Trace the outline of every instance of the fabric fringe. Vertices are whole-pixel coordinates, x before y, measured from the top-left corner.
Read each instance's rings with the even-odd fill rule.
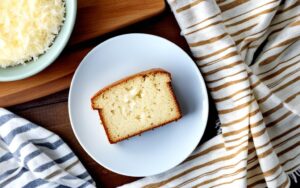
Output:
[[[298,179],[300,179],[300,169],[298,169],[296,170],[290,174],[288,174],[289,178],[295,183],[297,184],[298,183]]]
[[[217,119],[215,123],[215,129],[217,129],[217,135],[222,134],[222,132],[221,123],[219,119]]]

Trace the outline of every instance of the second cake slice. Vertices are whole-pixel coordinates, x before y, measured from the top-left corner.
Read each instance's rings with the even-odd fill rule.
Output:
[[[163,125],[181,118],[181,112],[175,96],[172,89],[171,82],[171,74],[162,69],[151,69],[123,79],[99,91],[92,99],[92,108],[99,110],[99,114],[110,143],[115,143],[125,139],[142,133],[146,131]]]

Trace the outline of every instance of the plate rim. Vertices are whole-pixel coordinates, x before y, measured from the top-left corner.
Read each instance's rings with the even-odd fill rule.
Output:
[[[150,34],[142,33],[129,33],[125,34],[117,35],[101,42],[87,53],[83,59],[82,59],[73,76],[71,81],[70,88],[68,96],[68,110],[69,118],[72,130],[76,138],[80,145],[87,154],[97,163],[103,167],[111,171],[112,172],[122,175],[132,177],[141,177],[157,175],[165,172],[179,165],[185,160],[194,152],[202,138],[203,138],[204,133],[207,126],[209,111],[209,102],[208,93],[204,79],[200,71],[195,62],[183,49],[173,42],[167,39],[160,36]],[[202,133],[199,136],[198,142],[191,148],[193,148],[189,153],[188,152],[186,157],[173,166],[161,172],[144,175],[140,175],[128,174],[118,170],[110,168],[97,159],[95,159],[97,158],[90,153],[81,140],[74,126],[71,110],[71,104],[72,92],[75,80],[79,73],[78,73],[80,68],[85,64],[86,60],[92,53],[105,44],[111,42],[109,41],[115,40],[119,38],[128,36],[130,35],[136,35],[148,37],[155,37],[165,41],[166,42],[170,43],[175,46],[180,50],[187,55],[187,56],[193,63],[194,68],[197,69],[197,76],[199,77],[200,83],[203,87],[204,91],[203,92],[204,96],[202,101],[204,107],[203,111],[204,117],[204,119],[202,119],[204,125]]]

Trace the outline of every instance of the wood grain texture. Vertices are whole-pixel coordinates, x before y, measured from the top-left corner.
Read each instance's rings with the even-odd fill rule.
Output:
[[[68,52],[64,52],[64,55],[58,58],[56,62],[46,69],[38,74],[29,78],[17,81],[11,82],[4,82],[0,83],[0,106],[4,107],[28,101],[44,96],[51,94],[69,87],[74,71],[80,62],[83,57],[92,49],[90,48],[86,48],[82,49],[73,50]]]
[[[76,22],[74,31],[70,41],[71,44],[75,44],[98,36],[129,25],[150,17],[163,11],[165,7],[165,4],[163,0],[78,0],[78,14]]]
[[[38,74],[29,78],[18,81],[0,83],[0,106],[3,107],[14,105],[35,99],[60,91],[69,87],[73,73],[85,55],[96,45],[98,40],[85,44],[83,42],[94,38],[104,34],[137,22],[155,15],[163,11],[165,7],[165,4],[163,0],[78,0],[78,9],[76,24],[67,49],[61,55],[53,64]]]

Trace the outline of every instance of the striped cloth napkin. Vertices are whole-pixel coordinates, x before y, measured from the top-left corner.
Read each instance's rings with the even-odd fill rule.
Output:
[[[0,188],[15,188],[54,187],[62,188],[67,187],[90,188],[95,187],[93,181],[88,173],[74,154],[66,144],[56,135],[49,131],[44,129],[17,116],[2,108],[0,108]]]
[[[193,54],[195,60],[205,80],[216,105],[221,124],[222,133],[213,138],[201,146],[181,165],[165,173],[152,177],[148,177],[122,187],[145,187],[149,188],[164,187],[230,187],[234,188],[245,187],[289,187],[291,180],[295,180],[300,174],[300,57],[300,0],[168,0],[185,38]]]

